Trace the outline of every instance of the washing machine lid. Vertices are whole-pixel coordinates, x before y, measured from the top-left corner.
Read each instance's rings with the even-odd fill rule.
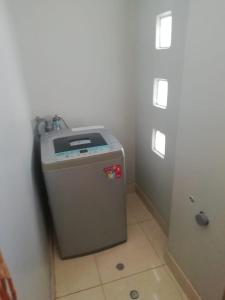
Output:
[[[65,129],[58,132],[51,132],[41,136],[41,160],[43,169],[56,168],[66,166],[71,166],[77,164],[83,164],[90,163],[115,157],[123,156],[124,152],[123,148],[116,138],[107,131],[105,129],[78,131],[75,132],[70,129]]]
[[[81,154],[87,152],[89,148],[98,147],[108,145],[104,138],[103,137],[100,133],[85,133],[87,134],[83,134],[70,136],[59,138],[54,139],[54,146],[55,154],[64,153],[68,151],[80,150]]]

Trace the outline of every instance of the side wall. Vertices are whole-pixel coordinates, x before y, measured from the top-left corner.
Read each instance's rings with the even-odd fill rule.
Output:
[[[134,105],[132,75],[132,39],[131,35],[134,0],[69,0],[65,1],[57,0],[9,0],[14,18],[27,85],[29,98],[31,102],[33,118],[37,115],[43,116],[57,113],[63,116],[68,122],[71,127],[98,124],[104,125],[115,134],[124,146],[127,155],[128,177],[129,182],[134,182]]]
[[[185,61],[178,134],[177,141],[177,149],[174,191],[173,196],[169,247],[170,251],[204,300],[221,300],[224,291],[225,279],[225,181],[225,136],[224,132],[225,124],[225,62],[224,58],[225,48],[224,32],[225,24],[224,12],[225,4],[223,0],[209,1],[200,0],[198,1],[192,0],[188,25]],[[209,218],[210,222],[209,226],[205,228],[200,227],[195,221],[195,215],[200,211],[204,211]],[[190,195],[196,200],[193,204],[189,199]]]
[[[189,1],[185,0],[160,0],[156,1],[140,0],[138,3],[138,32],[136,33],[137,39],[137,66],[138,70],[136,79],[137,83],[136,128],[136,135],[135,139],[136,145],[136,182],[145,193],[153,202],[167,224],[169,224],[173,181],[178,114],[179,108],[180,88],[182,80],[183,58],[185,40],[187,15]],[[164,50],[155,50],[155,41],[156,15],[172,10],[173,20],[172,45],[170,49]],[[167,78],[169,83],[168,102],[168,106],[166,110],[161,109],[153,106],[153,82],[154,78]],[[166,134],[166,152],[165,159],[162,159],[151,150],[152,136],[152,130],[155,128]]]
[[[16,48],[13,40],[13,36],[4,1],[0,0],[0,100],[0,109],[1,113],[0,124],[1,139],[0,144],[0,181],[1,185],[0,192],[0,246],[13,277],[18,294],[18,299],[29,300],[50,300],[50,277],[48,244],[41,214],[38,200],[32,178],[32,155],[33,141],[31,123],[31,115],[27,103],[20,68],[16,54]]]

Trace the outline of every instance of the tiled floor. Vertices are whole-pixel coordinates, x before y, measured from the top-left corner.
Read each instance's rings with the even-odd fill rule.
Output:
[[[128,228],[128,242],[93,255],[62,261],[55,253],[55,268],[56,298],[63,300],[127,300],[132,299],[130,293],[134,290],[138,292],[138,299],[143,300],[188,300],[166,266],[163,258],[166,245],[167,239],[161,229],[140,199],[135,193],[130,193],[127,198]],[[116,267],[117,263],[123,263],[125,267],[122,271],[118,271]]]

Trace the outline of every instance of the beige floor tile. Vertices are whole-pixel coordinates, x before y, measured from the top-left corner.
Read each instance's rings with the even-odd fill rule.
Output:
[[[153,218],[151,214],[143,203],[139,197],[136,193],[131,193],[127,195],[127,210],[128,220],[128,224],[134,224],[136,222],[134,221],[135,219],[137,224],[137,222],[142,222],[147,220],[151,220]]]
[[[72,295],[61,298],[61,300],[105,300],[104,294],[102,288],[103,287],[96,287],[98,288],[94,288],[80,292],[73,294]]]
[[[160,267],[153,270],[151,270],[110,283],[104,285],[104,289],[106,297],[106,300],[130,300],[130,292],[133,290],[137,290],[139,294],[139,299],[142,300],[184,300],[183,296],[176,287],[175,283],[171,278],[166,271],[164,267]]]
[[[165,234],[160,227],[157,222],[153,219],[140,224],[140,225],[147,237],[150,241],[153,247],[162,260],[164,261],[164,256],[167,245],[167,238]]]
[[[133,214],[133,213],[127,206],[127,224],[130,225],[137,224],[137,220]]]
[[[177,281],[173,274],[170,270],[168,266],[165,266],[165,268],[166,272],[167,272],[174,282],[178,290],[179,290],[183,297],[182,299],[187,300],[188,300],[188,298]]]
[[[95,259],[93,255],[77,258],[66,260],[61,260],[56,253],[55,258],[55,268],[56,290],[56,297],[60,297],[76,292],[89,288],[94,287],[100,284],[100,281],[96,264]]]
[[[101,278],[104,283],[117,279],[149,269],[158,266],[162,264],[159,258],[145,235],[142,230],[138,225],[128,225],[128,242],[108,250],[104,251],[100,253],[96,254],[97,263]],[[122,271],[118,271],[116,267],[117,263],[122,263],[126,266]]]

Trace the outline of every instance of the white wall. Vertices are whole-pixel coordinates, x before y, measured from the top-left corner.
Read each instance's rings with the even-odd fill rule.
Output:
[[[0,147],[0,180],[1,184],[0,193],[0,247],[9,266],[18,294],[18,299],[29,300],[50,300],[50,278],[47,241],[36,193],[33,185],[31,168],[33,139],[31,125],[31,115],[27,103],[19,63],[15,52],[16,50],[8,17],[4,1],[0,0],[0,107],[1,114],[0,123],[0,130],[1,134]]]
[[[185,40],[188,5],[189,1],[185,0],[159,0],[155,1],[143,0],[138,1],[137,44],[137,64],[138,70],[137,77],[136,134],[136,181],[141,188],[152,200],[167,223],[169,222],[172,194],[176,140],[178,112],[179,108],[180,88],[182,80],[183,57]],[[170,49],[166,50],[155,50],[155,39],[156,15],[172,10],[173,20],[172,45]],[[167,78],[169,84],[168,105],[166,110],[160,109],[153,106],[153,82],[154,78]],[[153,127],[166,134],[166,153],[164,160],[151,151],[152,135]]]
[[[191,0],[187,37],[185,61],[178,134],[175,176],[170,232],[170,251],[196,288],[204,300],[221,300],[225,284],[225,172],[225,86],[224,82],[225,74],[225,41],[224,36],[225,20],[224,16],[225,8],[224,0],[207,1],[203,0]],[[205,211],[210,220],[209,228],[200,228],[195,221],[195,215],[201,210]],[[193,205],[189,200],[189,194],[197,200]]]
[[[37,115],[43,116],[57,113],[64,116],[70,126],[103,124],[114,133],[125,147],[128,161],[128,182],[134,182],[134,100],[132,86],[132,40],[131,35],[133,7],[134,0],[69,0],[65,1],[57,0],[10,0],[13,15],[16,27],[28,89],[28,93],[32,108],[33,118]]]

